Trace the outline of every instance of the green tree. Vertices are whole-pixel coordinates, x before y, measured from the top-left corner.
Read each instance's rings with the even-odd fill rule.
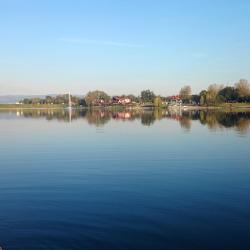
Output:
[[[103,100],[106,101],[110,100],[110,96],[103,91],[97,90],[93,91],[89,91],[85,97],[85,101],[88,106],[94,105],[93,104],[94,102],[99,100]]]
[[[228,102],[231,101],[236,101],[238,98],[239,97],[237,92],[235,88],[234,87],[230,87],[228,86],[224,88],[219,91],[218,95],[224,98],[224,101]]]
[[[200,101],[199,99],[200,105],[204,105],[208,103],[206,101],[207,91],[206,90],[202,90],[199,95],[200,97]]]
[[[49,96],[46,96],[45,101],[48,105],[49,104],[54,103],[53,97]]]
[[[200,96],[198,95],[192,95],[191,97],[191,101],[195,103],[196,104],[198,104],[200,101]]]
[[[147,90],[143,90],[141,93],[141,98],[142,102],[153,102],[155,97],[155,95],[153,91]]]
[[[79,106],[81,101],[81,99],[75,96],[71,96],[71,100],[74,105]],[[68,104],[68,101],[67,102]]]
[[[31,100],[27,98],[26,98],[21,102],[24,104],[31,104]]]
[[[136,96],[132,94],[129,94],[127,97],[131,99],[132,102],[134,102],[138,103],[140,101],[140,97]]]

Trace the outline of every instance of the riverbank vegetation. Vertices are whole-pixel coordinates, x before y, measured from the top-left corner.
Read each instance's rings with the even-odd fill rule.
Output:
[[[171,104],[172,105],[198,106],[201,107],[220,107],[231,108],[249,106],[250,102],[250,85],[248,81],[243,78],[232,86],[225,86],[218,84],[210,84],[207,89],[203,90],[198,94],[193,94],[191,86],[187,85],[181,88],[179,92],[172,96],[157,95],[151,90],[142,90],[139,96],[136,96],[132,94],[116,96],[112,96],[101,90],[89,91],[85,96],[70,96],[72,106],[77,107],[106,107],[110,106],[117,107],[115,106],[138,107],[154,107],[161,108],[166,107]],[[15,105],[1,105],[0,107],[3,108],[19,107],[26,108],[32,107],[37,108],[58,108],[67,107],[69,102],[69,97],[68,93],[63,95],[51,96],[47,96],[44,98],[25,98]]]

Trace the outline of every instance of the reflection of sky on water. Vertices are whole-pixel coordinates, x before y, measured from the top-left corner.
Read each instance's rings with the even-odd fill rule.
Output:
[[[238,130],[249,126],[249,114],[240,113],[236,114],[194,113],[168,113],[157,110],[140,112],[130,111],[111,112],[98,110],[77,112],[72,110],[72,122],[69,123],[68,111],[30,111],[17,113],[13,111],[0,112],[0,205],[0,239],[6,249],[19,249],[21,244],[26,249],[36,249],[38,239],[48,250],[53,244],[69,250],[74,243],[77,249],[97,249],[106,242],[117,245],[108,249],[124,249],[123,238],[127,243],[128,249],[133,249],[135,241],[138,249],[155,249],[154,245],[160,244],[159,249],[164,249],[171,244],[173,249],[179,249],[180,241],[185,249],[194,249],[198,243],[199,249],[215,249],[213,244],[220,234],[220,246],[224,249],[237,249],[235,240],[245,245],[249,242],[248,215],[250,207],[249,192],[250,188],[249,149],[250,135],[246,130],[238,137]],[[94,236],[102,235],[96,244],[89,248],[89,235]],[[190,246],[181,240],[189,234]],[[151,248],[143,244],[149,239],[152,243]],[[201,240],[194,246],[191,242],[197,242],[197,236]],[[169,239],[165,235],[172,235]]]

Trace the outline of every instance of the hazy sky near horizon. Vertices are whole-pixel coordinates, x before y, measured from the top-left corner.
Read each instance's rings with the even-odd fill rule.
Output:
[[[216,83],[227,85],[233,84],[241,78],[250,79],[250,0],[220,0],[216,1],[182,0],[177,1],[157,0],[74,0],[70,1],[62,0],[0,0],[0,94],[41,94],[71,92],[75,94],[85,94],[88,90],[101,89],[111,94],[139,94],[141,90],[150,88],[157,94],[168,95],[177,93],[182,85],[191,85],[194,93],[206,88],[209,84]]]

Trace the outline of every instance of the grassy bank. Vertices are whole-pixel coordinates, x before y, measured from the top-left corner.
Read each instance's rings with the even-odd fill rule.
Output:
[[[0,104],[0,109],[63,109],[68,107],[67,105],[53,104],[54,105],[50,104]],[[134,109],[139,109],[143,107],[140,105],[127,106],[119,105],[112,105],[110,106],[94,106],[86,107],[78,106],[74,106],[75,109],[81,109],[85,108],[92,109],[106,109],[115,110]]]
[[[0,109],[60,109],[67,108],[67,105],[57,104],[0,104]],[[250,109],[250,103],[223,103],[223,104],[211,106],[188,106],[182,105],[182,109],[194,110],[217,109],[223,109],[228,110],[237,109]],[[140,109],[155,108],[152,106],[148,107],[144,105],[137,104],[137,105],[130,106],[116,105],[107,106],[103,107],[101,106],[93,106],[88,108],[93,109],[103,109],[101,108],[113,110],[134,109]],[[79,106],[78,106],[74,108],[84,108]],[[167,108],[165,105],[164,107],[160,107],[163,108]]]
[[[187,105],[183,104],[182,107],[182,108],[187,109],[203,109],[201,110],[210,109],[250,109],[250,103],[221,103],[223,104],[213,105],[200,105],[202,106],[196,105]]]
[[[55,104],[51,105],[53,104],[0,104],[0,109],[59,109],[67,107],[65,105]]]
[[[230,109],[236,109],[241,108],[239,109],[246,108],[250,108],[250,103],[224,103],[218,106],[220,107]]]

